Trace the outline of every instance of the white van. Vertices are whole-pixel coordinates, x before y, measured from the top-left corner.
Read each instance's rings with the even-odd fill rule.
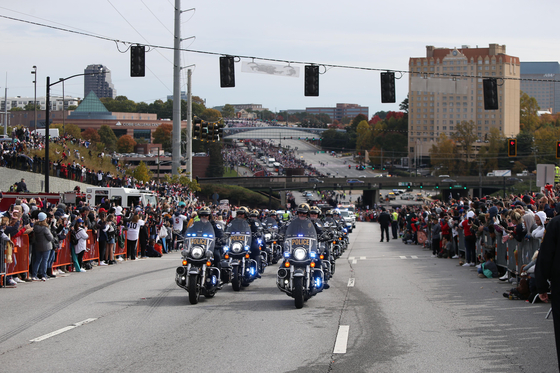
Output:
[[[143,206],[147,206],[149,204],[153,207],[157,206],[157,200],[156,195],[153,191],[128,188],[87,187],[86,190],[86,201],[92,206],[100,204],[102,200],[108,198],[111,202],[115,202],[116,205],[130,208],[132,205],[137,206],[141,202]]]

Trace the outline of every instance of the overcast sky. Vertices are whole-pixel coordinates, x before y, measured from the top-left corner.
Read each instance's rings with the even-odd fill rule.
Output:
[[[196,37],[182,42],[182,48],[224,54],[268,58],[281,60],[384,69],[407,70],[409,57],[425,57],[426,45],[452,48],[464,45],[486,47],[491,43],[505,44],[507,54],[520,57],[521,61],[560,61],[560,41],[557,30],[557,1],[468,1],[456,2],[428,0],[421,1],[321,0],[276,1],[252,0],[181,0],[181,9],[196,9],[182,14],[181,38]],[[90,64],[102,64],[110,68],[117,93],[135,101],[153,102],[173,93],[173,51],[155,48],[146,54],[146,78],[130,78],[130,54],[126,45],[7,19],[0,18],[1,51],[0,70],[0,91],[3,96],[7,78],[8,96],[33,96],[32,65],[38,65],[38,96],[45,96],[46,75],[52,80],[80,73]],[[193,94],[206,100],[206,106],[254,103],[274,111],[319,106],[333,106],[337,103],[354,103],[369,107],[370,115],[380,110],[396,110],[408,92],[408,75],[397,81],[397,104],[380,104],[380,72],[329,67],[320,77],[320,97],[304,97],[303,65],[292,64],[301,68],[299,78],[245,73],[241,71],[241,62],[236,63],[236,88],[220,88],[218,55],[182,52],[182,66],[193,65]],[[174,0],[99,0],[95,2],[59,0],[0,0],[0,15],[135,43],[173,47]],[[65,94],[83,98],[83,77],[66,82]],[[61,86],[52,87],[52,94],[61,95]],[[186,75],[183,69],[182,89],[186,91]],[[259,63],[273,63],[255,59]]]

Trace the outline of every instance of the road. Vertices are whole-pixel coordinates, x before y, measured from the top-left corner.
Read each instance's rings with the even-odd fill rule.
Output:
[[[329,289],[309,300],[301,310],[295,309],[293,301],[275,287],[275,268],[268,268],[262,278],[236,294],[229,285],[211,299],[202,299],[198,305],[189,305],[186,291],[174,285],[174,272],[179,260],[178,253],[105,267],[98,267],[85,273],[75,273],[40,283],[21,284],[15,289],[0,289],[0,372],[76,370],[94,372],[383,372],[557,372],[552,321],[544,318],[550,306],[508,300],[501,295],[512,286],[492,279],[479,279],[474,268],[459,267],[457,260],[431,258],[429,251],[397,241],[379,243],[379,229],[376,223],[359,223],[351,238],[351,246],[337,262],[337,270]]]

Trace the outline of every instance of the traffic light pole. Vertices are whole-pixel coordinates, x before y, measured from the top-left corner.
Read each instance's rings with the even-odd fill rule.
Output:
[[[186,172],[188,177],[192,182],[192,136],[192,98],[191,81],[192,73],[191,69],[188,69],[187,74],[187,120],[186,143]]]
[[[180,36],[181,2],[180,0],[175,0],[174,27],[174,58],[173,81],[173,121],[172,156],[172,175],[178,175],[180,166],[181,150],[180,146],[181,140],[181,105],[180,82],[181,61],[180,54]]]

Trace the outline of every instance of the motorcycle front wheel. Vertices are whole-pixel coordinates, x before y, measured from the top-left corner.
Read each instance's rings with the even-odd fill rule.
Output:
[[[293,279],[294,290],[293,291],[293,295],[295,302],[295,306],[297,309],[301,309],[303,307],[305,299],[303,287],[303,277],[297,277]]]
[[[240,273],[239,272],[239,266],[235,266],[232,270],[232,286],[234,291],[240,291],[241,289],[242,277]]]
[[[200,294],[200,288],[196,285],[198,285],[198,275],[193,274],[189,276],[188,292],[189,294],[189,300],[191,304],[197,304],[199,300]]]

